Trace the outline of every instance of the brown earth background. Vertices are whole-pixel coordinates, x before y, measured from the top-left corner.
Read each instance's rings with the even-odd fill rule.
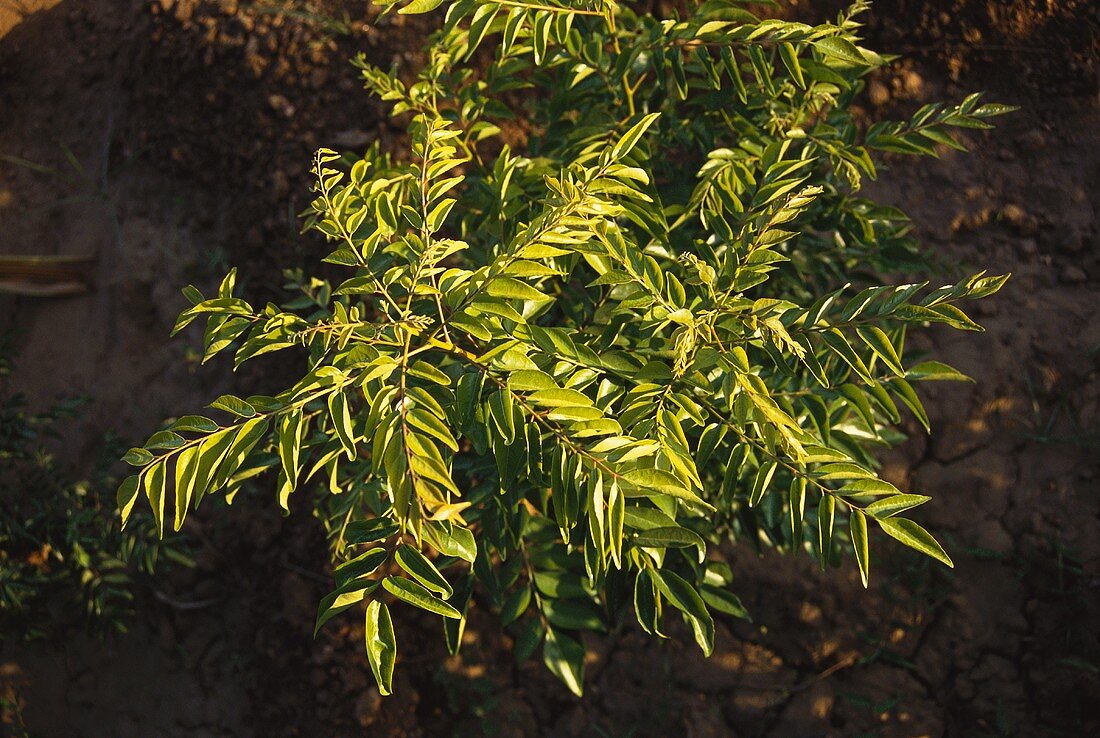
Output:
[[[1096,194],[1100,188],[1100,4],[1079,0],[879,0],[865,18],[867,46],[904,57],[873,78],[860,104],[868,119],[902,116],[930,100],[956,101],[975,89],[1023,109],[999,120],[996,132],[967,134],[971,152],[927,160],[888,158],[869,193],[910,213],[923,240],[959,267],[1015,274],[1001,294],[976,308],[984,335],[926,332],[917,343],[977,379],[977,384],[928,388],[933,436],[918,434],[887,457],[886,474],[903,488],[934,495],[921,520],[941,533],[958,566],[948,573],[877,541],[876,577],[864,592],[852,567],[820,574],[811,560],[732,548],[737,588],[755,622],[721,621],[715,655],[706,661],[684,640],[656,643],[631,630],[590,642],[586,698],[576,701],[538,664],[515,665],[491,614],[474,608],[462,657],[445,658],[436,622],[402,622],[396,696],[379,698],[362,652],[362,626],[352,617],[313,640],[311,619],[327,583],[323,535],[303,510],[284,520],[262,494],[194,517],[187,528],[199,565],[157,580],[138,602],[138,621],[128,635],[103,642],[82,638],[28,648],[0,641],[0,662],[19,665],[27,726],[42,736],[667,736],[1083,736],[1100,734],[1100,382],[1100,243]],[[0,296],[0,328],[21,331],[14,384],[42,408],[59,395],[91,397],[87,413],[66,433],[62,455],[79,465],[92,463],[108,430],[140,440],[163,418],[192,411],[224,389],[270,382],[270,376],[231,377],[224,366],[197,371],[193,345],[166,339],[188,280],[208,287],[230,265],[239,265],[245,292],[267,297],[284,267],[313,263],[324,247],[297,234],[296,215],[307,203],[306,167],[316,146],[356,149],[403,135],[359,84],[347,59],[361,50],[376,64],[415,68],[424,29],[397,16],[371,25],[376,12],[361,0],[0,0],[0,152],[71,172],[62,147],[68,147],[87,172],[69,180],[0,161],[0,254],[94,254],[94,291],[54,300]],[[804,21],[835,15],[838,0],[787,0],[778,12]]]

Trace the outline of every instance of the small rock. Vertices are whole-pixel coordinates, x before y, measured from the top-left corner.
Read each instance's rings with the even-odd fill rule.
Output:
[[[901,86],[909,97],[920,97],[924,91],[924,80],[918,73],[910,69],[907,69],[900,72],[900,82]]]
[[[173,9],[175,13],[175,17],[182,23],[185,23],[192,18],[194,11],[194,4],[189,0],[180,0],[179,2],[175,2]]]
[[[271,108],[282,115],[287,118],[293,117],[296,111],[295,108],[286,97],[280,94],[273,94],[268,97],[268,103]]]
[[[1070,265],[1063,269],[1059,276],[1059,281],[1064,284],[1081,284],[1087,281],[1088,277],[1086,273],[1080,266],[1074,265]]]
[[[868,87],[868,96],[873,106],[880,107],[888,103],[890,99],[890,92],[886,85],[880,81],[876,80],[870,83]]]
[[[1039,230],[1037,218],[1025,210],[1018,204],[1010,203],[1001,210],[1000,219],[1016,232],[1033,237]]]

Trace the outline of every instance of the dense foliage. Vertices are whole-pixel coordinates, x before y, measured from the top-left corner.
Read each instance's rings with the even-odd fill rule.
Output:
[[[448,648],[458,651],[470,601],[498,612],[522,659],[535,654],[578,695],[584,686],[582,631],[602,631],[630,616],[647,632],[664,637],[671,615],[681,615],[705,654],[713,650],[713,612],[745,617],[720,545],[730,539],[786,550],[807,550],[826,567],[851,552],[866,583],[871,528],[950,565],[941,545],[908,515],[929,497],[902,492],[877,476],[874,451],[900,438],[903,411],[929,425],[913,382],[964,377],[939,361],[911,362],[905,351],[906,328],[934,323],[979,331],[960,304],[995,293],[1005,279],[978,274],[947,286],[883,285],[881,275],[918,268],[924,261],[902,212],[859,197],[861,179],[875,176],[874,151],[933,155],[938,147],[958,147],[951,127],[981,128],[1004,108],[969,97],[956,106],[926,105],[909,120],[859,129],[850,109],[865,76],[885,60],[858,45],[857,4],[835,22],[817,26],[757,18],[736,1],[714,0],[666,18],[604,1],[456,0],[426,51],[426,65],[413,80],[359,61],[366,84],[408,122],[411,158],[373,149],[360,158],[322,149],[315,158],[316,194],[305,222],[334,245],[325,261],[347,270],[339,283],[297,275],[298,297],[285,306],[255,307],[237,294],[232,272],[211,297],[190,286],[177,330],[205,318],[206,359],[233,350],[235,366],[273,351],[298,350],[308,362],[300,382],[273,396],[221,397],[210,405],[228,418],[181,417],[125,456],[139,471],[118,490],[124,519],[145,495],[162,530],[168,518],[175,529],[209,493],[230,494],[269,471],[279,504],[288,510],[304,488],[329,532],[336,562],[334,591],[320,604],[316,626],[365,601],[367,652],[381,691],[390,692],[397,651],[391,605],[413,606],[441,616]],[[414,0],[398,13],[428,12],[442,0]]]
[[[104,456],[83,480],[55,459],[49,448],[60,424],[77,416],[81,403],[78,399],[65,400],[41,412],[29,412],[24,396],[11,392],[6,382],[11,370],[10,336],[0,336],[0,631],[4,639],[27,640],[63,635],[73,627],[88,627],[100,632],[125,630],[132,608],[137,577],[151,574],[164,556],[187,563],[185,551],[173,541],[159,541],[150,514],[140,515],[126,531],[119,531],[110,492],[119,481],[109,473],[111,457]],[[109,443],[113,456],[126,447]]]

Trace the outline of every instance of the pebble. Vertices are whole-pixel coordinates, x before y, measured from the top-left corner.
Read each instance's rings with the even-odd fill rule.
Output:
[[[870,83],[868,87],[868,96],[872,104],[878,108],[888,103],[890,99],[890,92],[886,85],[880,81],[876,80]]]
[[[1029,213],[1021,206],[1011,202],[1003,207],[1000,214],[1001,220],[1014,230],[1025,235],[1034,236],[1038,231],[1038,221],[1036,217]]]
[[[268,97],[268,103],[271,108],[277,112],[288,118],[293,117],[296,111],[295,108],[286,97],[280,94],[273,94]]]
[[[901,86],[909,97],[918,97],[922,95],[925,87],[923,78],[917,72],[910,69],[906,69],[901,71],[899,75]]]

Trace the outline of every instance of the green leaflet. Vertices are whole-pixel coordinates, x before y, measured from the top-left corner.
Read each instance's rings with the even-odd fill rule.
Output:
[[[623,475],[623,482],[628,486],[626,492],[627,496],[637,496],[649,496],[655,494],[668,495],[710,509],[714,508],[703,500],[684,483],[670,473],[655,469],[641,469],[628,472]]]
[[[218,424],[211,420],[202,416],[192,415],[187,415],[179,418],[170,425],[169,429],[178,433],[185,432],[211,433],[219,429]]]
[[[406,419],[410,425],[428,434],[456,453],[459,449],[458,442],[452,434],[449,428],[435,415],[419,408],[415,408],[406,413]]]
[[[396,550],[395,559],[404,571],[426,588],[444,598],[450,598],[454,593],[453,588],[442,575],[431,561],[426,558],[421,552],[406,544],[401,544]]]
[[[512,372],[509,376],[509,383],[512,389],[523,391],[532,391],[557,389],[557,384],[550,376],[539,370],[521,370]]]
[[[753,621],[748,611],[736,595],[723,588],[704,583],[699,589],[699,593],[704,602],[711,608],[720,612],[749,621]]]
[[[125,478],[118,488],[116,495],[116,500],[119,508],[123,527],[129,518],[140,492],[139,481],[139,475],[132,475]]]
[[[283,471],[291,487],[295,486],[300,470],[300,460],[302,437],[302,414],[299,410],[286,414],[279,425],[278,436],[278,448]]]
[[[345,395],[341,392],[334,392],[328,396],[328,406],[332,424],[349,460],[354,460],[357,454],[355,436],[350,412]]]
[[[931,498],[923,495],[901,494],[895,494],[875,501],[865,508],[866,514],[879,519],[892,516],[928,502]]]
[[[585,664],[584,665],[585,650],[581,643],[560,631],[552,629],[547,629],[544,643],[543,658],[547,668],[575,694],[579,697],[583,695],[583,691]]]
[[[835,517],[836,502],[833,495],[823,492],[818,507],[818,530],[817,547],[822,572],[826,569],[828,565],[832,547],[832,536]]]
[[[432,521],[427,521],[423,529],[424,536],[433,547],[443,555],[462,559],[471,563],[475,560],[477,553],[477,544],[471,531],[447,521],[438,522]]]
[[[661,636],[661,618],[657,588],[651,570],[647,568],[638,573],[634,583],[633,602],[636,619],[640,626],[648,633]]]
[[[539,300],[548,299],[546,295],[528,284],[512,277],[496,277],[486,284],[485,291],[492,296],[511,299],[528,300]]]
[[[394,521],[384,518],[377,518],[369,520],[356,521],[349,524],[345,530],[345,540],[348,545],[377,542],[388,539],[400,530],[400,526]]]
[[[602,612],[598,606],[590,600],[551,599],[543,602],[542,607],[543,614],[554,627],[572,630],[606,631]]]
[[[658,509],[630,505],[625,507],[624,514],[626,524],[632,528],[643,530],[665,527],[676,527],[675,519]]]
[[[668,600],[671,604],[684,613],[693,630],[696,641],[705,656],[710,656],[714,646],[714,624],[703,600],[695,589],[685,580],[671,571],[652,571],[657,588]]]
[[[368,606],[365,618],[365,638],[367,655],[377,684],[382,695],[392,694],[392,680],[396,657],[396,642],[389,610],[384,603],[374,599]]]
[[[132,448],[120,459],[124,462],[132,466],[141,467],[146,465],[153,461],[155,456],[144,448]]]
[[[331,619],[353,607],[368,597],[378,586],[378,581],[353,580],[322,598],[319,604],[314,629],[314,638],[319,633],[321,628]]]
[[[501,624],[507,626],[523,615],[529,607],[532,597],[532,593],[530,587],[524,586],[518,589],[508,596],[501,607],[500,616]]]
[[[936,361],[926,361],[911,367],[905,374],[906,379],[912,381],[930,381],[934,380],[945,381],[962,381],[973,382],[973,379],[946,364]]]
[[[168,431],[161,431],[156,433],[147,440],[145,446],[145,450],[169,450],[178,448],[185,443],[185,439],[178,434]]]
[[[922,403],[909,383],[900,378],[891,379],[889,383],[903,403],[911,410],[926,430],[930,432],[930,422]]]
[[[443,386],[449,386],[451,383],[450,377],[435,367],[423,361],[417,361],[408,368],[408,375],[416,377]]]
[[[238,417],[248,418],[254,416],[256,412],[255,408],[250,404],[243,400],[231,395],[223,395],[209,405],[209,407],[222,410],[232,414]]]
[[[637,123],[627,130],[611,149],[610,156],[611,160],[617,160],[625,156],[631,152],[651,125],[655,122],[661,113],[652,113],[645,116]]]
[[[158,531],[158,535],[163,536],[165,490],[166,480],[165,462],[161,461],[153,464],[144,476],[144,490],[154,517],[155,523]]]
[[[552,598],[579,598],[592,597],[586,586],[581,575],[573,572],[560,572],[556,571],[544,572],[535,572],[534,581],[535,586],[544,596]]]
[[[887,534],[909,547],[941,562],[951,568],[954,568],[953,562],[936,540],[923,528],[913,521],[903,518],[892,517],[876,519],[879,525]]]
[[[385,548],[373,548],[335,567],[334,576],[337,588],[341,588],[353,580],[368,576],[376,571],[389,558]]]
[[[795,477],[792,481],[789,489],[788,504],[788,516],[792,545],[796,548],[800,547],[803,540],[803,524],[804,520],[807,482],[805,477]]]
[[[832,57],[845,62],[858,65],[867,65],[867,60],[864,54],[849,40],[836,36],[830,36],[813,41],[813,45],[827,57]]]
[[[188,509],[190,505],[197,480],[196,473],[200,460],[200,447],[196,445],[184,449],[176,455],[174,486],[174,507],[175,513],[173,530],[179,531],[183,524]]]
[[[867,526],[866,516],[858,510],[852,510],[849,523],[850,533],[853,549],[861,575],[862,582],[865,588],[868,586],[869,568],[869,556]]]
[[[590,407],[593,403],[585,394],[574,390],[555,388],[537,391],[529,396],[529,400],[538,405],[546,407]]]
[[[382,587],[399,599],[407,603],[419,608],[447,618],[461,619],[461,613],[449,604],[432,596],[428,590],[418,583],[400,576],[387,576],[382,583]]]
[[[215,462],[216,466],[207,492],[214,492],[224,488],[232,475],[237,471],[254,448],[267,432],[269,423],[268,419],[264,417],[257,417],[245,422],[233,436],[225,451],[224,455]],[[198,471],[202,472],[203,460],[200,460]],[[211,449],[211,456],[216,455],[217,447]],[[208,452],[204,449],[202,453],[204,457]]]
[[[753,486],[749,498],[750,507],[758,504],[768,490],[770,484],[775,472],[779,465],[777,461],[771,461],[759,469],[754,479]]]
[[[193,492],[197,503],[210,489],[214,476],[233,443],[240,434],[241,426],[227,428],[212,434],[202,441],[199,446],[198,462],[192,473],[195,479]]]
[[[905,373],[899,356],[888,336],[879,328],[875,326],[867,326],[857,329],[858,334],[879,359],[885,363],[888,369],[897,374],[901,375]]]
[[[700,563],[704,562],[706,550],[706,543],[697,533],[681,527],[675,526],[673,527],[657,527],[642,531],[635,536],[633,542],[639,546],[680,548],[689,547],[696,547]]]
[[[453,656],[458,654],[461,648],[474,581],[472,572],[460,580],[450,600],[451,604],[461,612],[461,618],[457,619],[447,618],[443,620],[444,635],[449,653]]]

